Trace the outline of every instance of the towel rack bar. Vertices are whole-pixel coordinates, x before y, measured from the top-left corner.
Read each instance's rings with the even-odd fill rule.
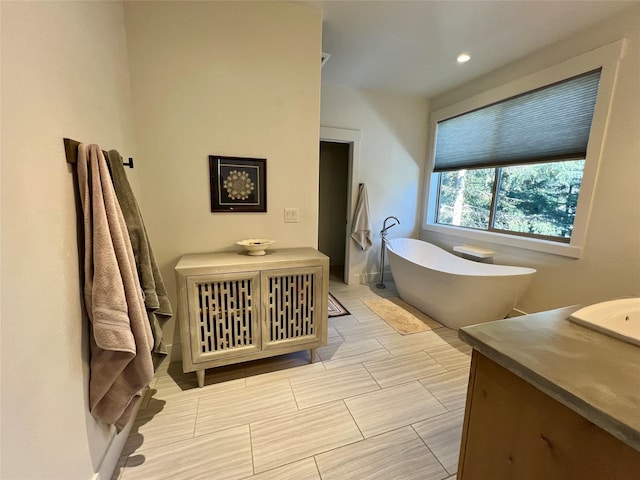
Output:
[[[77,163],[77,150],[80,143],[74,140],[67,138],[63,139],[65,149],[65,153],[66,157],[68,163]]]
[[[67,138],[63,138],[64,145],[66,158],[67,162],[73,164],[77,163],[77,156],[78,146],[82,143],[72,139]],[[130,157],[128,162],[123,162],[123,165],[130,168],[134,168],[133,158]],[[103,154],[107,157],[107,152],[103,150]]]

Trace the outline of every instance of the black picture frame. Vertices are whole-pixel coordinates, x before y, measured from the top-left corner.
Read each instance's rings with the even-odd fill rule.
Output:
[[[266,159],[209,155],[210,176],[211,212],[267,212],[266,179]]]

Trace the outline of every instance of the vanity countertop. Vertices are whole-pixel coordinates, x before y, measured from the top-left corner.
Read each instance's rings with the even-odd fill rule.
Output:
[[[612,338],[569,321],[568,317],[581,307],[575,306],[465,327],[459,331],[459,337],[476,350],[635,449],[640,451],[640,347]]]

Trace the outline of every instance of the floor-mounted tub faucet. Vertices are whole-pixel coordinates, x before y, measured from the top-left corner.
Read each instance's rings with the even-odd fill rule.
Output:
[[[396,225],[400,224],[398,218],[394,216],[388,216],[384,221],[382,230],[380,231],[381,239],[381,248],[380,271],[380,275],[379,284],[378,282],[375,287],[383,289],[386,288],[384,281],[384,256],[386,244],[386,238],[387,230]],[[387,222],[390,220],[395,220],[396,223],[393,223],[387,226]]]

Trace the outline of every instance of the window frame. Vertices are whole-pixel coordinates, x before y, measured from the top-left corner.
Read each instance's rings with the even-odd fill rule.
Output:
[[[580,258],[584,247],[592,206],[598,171],[600,164],[619,61],[624,52],[625,40],[620,40],[562,62],[480,94],[433,112],[430,117],[429,156],[425,176],[425,202],[423,208],[423,231],[440,233],[460,238],[466,241],[473,240],[521,248],[575,258]],[[595,107],[572,234],[569,242],[495,231],[481,230],[440,224],[436,223],[438,200],[439,175],[433,173],[436,134],[438,122],[544,86],[588,72],[601,67],[600,85]]]

